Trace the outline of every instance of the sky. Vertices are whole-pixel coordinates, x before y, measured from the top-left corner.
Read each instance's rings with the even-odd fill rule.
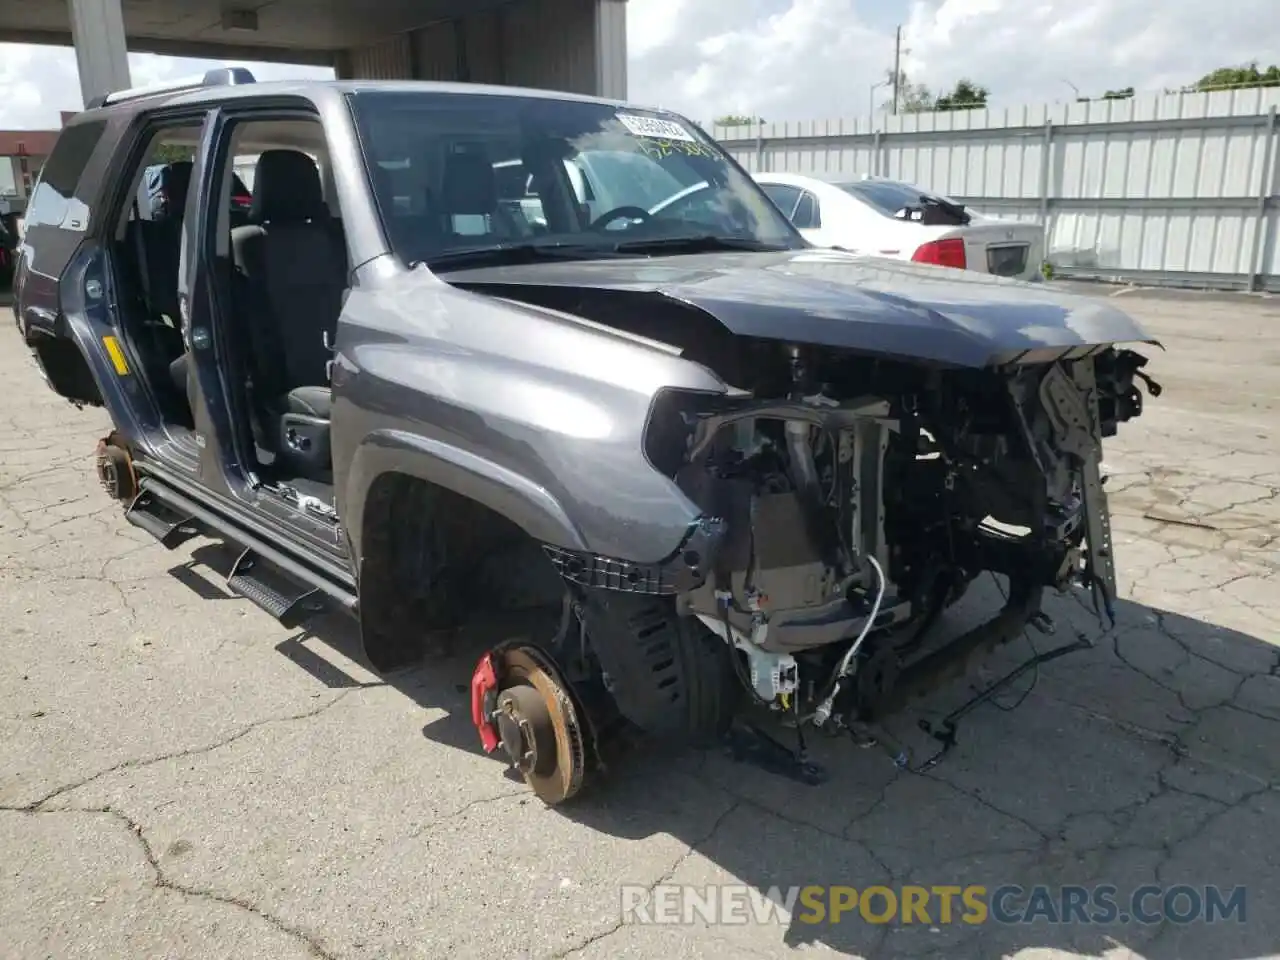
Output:
[[[1219,66],[1280,62],[1280,0],[1163,0],[840,0],[628,0],[629,100],[676,110],[704,123],[725,113],[749,114],[773,121],[863,117],[884,104],[885,89],[871,89],[892,67],[895,28],[903,26],[904,68],[912,81],[942,90],[965,78],[988,88],[995,106],[1064,101],[1127,86],[1153,92],[1190,83]],[[62,48],[0,44],[0,130],[58,127],[58,111],[78,109],[80,102],[73,51]],[[136,85],[202,72],[210,63],[133,53],[130,72]],[[259,79],[332,75],[324,68],[248,63]]]

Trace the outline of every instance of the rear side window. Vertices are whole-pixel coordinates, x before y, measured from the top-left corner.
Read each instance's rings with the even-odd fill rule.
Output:
[[[82,123],[66,128],[58,138],[50,156],[40,172],[26,215],[27,226],[62,226],[80,231],[86,229],[88,220],[87,211],[75,199],[76,186],[106,129],[105,119]]]
[[[927,195],[926,191],[904,183],[888,181],[861,181],[857,182],[837,184],[840,189],[869,204],[886,216],[894,216],[906,206],[918,204],[922,195]]]
[[[784,215],[791,219],[801,194],[800,188],[790,185],[771,183],[761,184],[762,189]]]
[[[791,218],[795,226],[800,229],[818,229],[821,225],[820,211],[818,201],[814,195],[806,191],[802,194]]]

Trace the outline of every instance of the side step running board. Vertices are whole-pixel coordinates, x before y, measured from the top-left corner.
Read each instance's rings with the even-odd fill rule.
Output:
[[[242,551],[227,580],[228,588],[252,602],[288,626],[295,626],[299,621],[331,605],[354,615],[358,607],[358,598],[354,590],[308,566],[259,537],[152,477],[142,479],[142,490],[128,514],[130,521],[159,537],[168,531],[173,517],[187,517],[178,527],[216,536],[240,547]],[[135,508],[146,497],[145,506],[134,518]]]
[[[183,511],[175,509],[147,491],[142,491],[134,498],[125,515],[128,522],[152,535],[166,548],[172,550],[188,540],[203,533],[203,526],[192,516]]]
[[[252,548],[246,548],[239,556],[226,582],[229,589],[257,605],[287,627],[295,627],[310,616],[323,611],[328,605],[326,597],[314,586],[303,583],[277,566],[259,556]]]

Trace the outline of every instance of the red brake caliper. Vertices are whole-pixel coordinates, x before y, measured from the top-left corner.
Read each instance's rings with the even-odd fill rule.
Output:
[[[495,711],[498,692],[498,681],[491,654],[486,652],[481,658],[474,671],[471,683],[471,711],[473,723],[478,730],[485,753],[492,753],[499,745],[500,739],[491,719]]]

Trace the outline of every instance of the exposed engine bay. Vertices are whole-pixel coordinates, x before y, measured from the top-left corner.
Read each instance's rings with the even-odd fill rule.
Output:
[[[873,717],[892,710],[906,688],[929,679],[948,651],[931,648],[931,627],[977,576],[988,571],[1008,577],[1009,595],[999,633],[1016,635],[1038,615],[1042,588],[1064,590],[1081,581],[1110,614],[1116,590],[1107,504],[1100,475],[1101,439],[1141,411],[1141,396],[1133,383],[1146,359],[1114,348],[1070,362],[981,372],[918,372],[882,362],[833,359],[829,351],[785,347],[791,383],[786,399],[731,401],[721,410],[681,410],[688,432],[678,482],[708,515],[723,521],[726,535],[704,583],[679,598],[689,611],[735,649],[751,694],[761,703],[798,710],[816,723]]]

